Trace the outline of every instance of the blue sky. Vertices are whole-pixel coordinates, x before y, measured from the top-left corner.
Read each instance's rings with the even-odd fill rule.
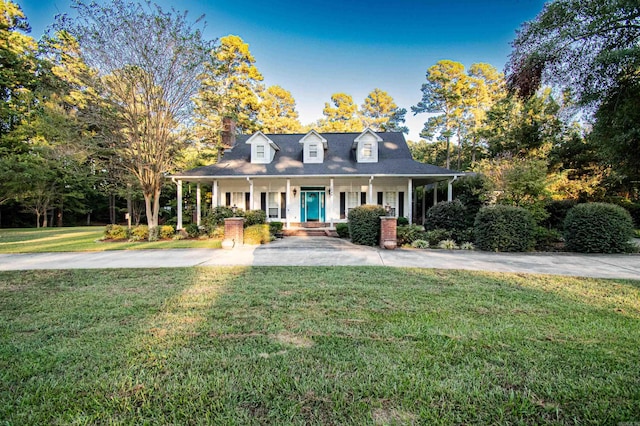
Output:
[[[467,67],[476,62],[487,62],[502,71],[510,51],[510,43],[522,22],[535,18],[545,2],[540,0],[483,1],[479,0],[443,1],[416,0],[368,1],[273,0],[267,1],[235,0],[214,1],[194,0],[170,1],[156,1],[166,9],[187,10],[192,20],[204,14],[207,24],[204,35],[208,38],[217,38],[230,34],[237,34],[247,42],[267,85],[279,85],[293,93],[303,125],[321,118],[323,107],[333,93],[344,92],[352,96],[359,106],[374,87],[387,91],[398,105],[407,109],[407,124],[410,128],[409,139],[418,140],[426,115],[411,115],[410,108],[421,99],[420,87],[425,80],[426,70],[440,60],[449,59],[463,63]],[[70,12],[68,0],[18,0],[32,27],[32,36],[39,38],[56,14]]]

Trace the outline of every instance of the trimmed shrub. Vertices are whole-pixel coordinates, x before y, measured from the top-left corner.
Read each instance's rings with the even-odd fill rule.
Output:
[[[191,223],[186,225],[184,229],[187,234],[188,238],[196,238],[200,236],[200,230],[197,224],[193,223]]]
[[[568,212],[572,208],[577,204],[577,200],[566,199],[568,200],[554,200],[548,201],[545,205],[545,209],[548,214],[548,216],[543,223],[547,227],[553,229],[562,230],[563,223]]]
[[[534,230],[535,250],[540,251],[558,251],[558,246],[562,241],[562,236],[560,232],[556,229],[549,229],[540,226],[536,226]]]
[[[439,229],[455,230],[468,228],[466,221],[466,208],[458,199],[450,202],[441,202],[428,209],[426,216],[425,228],[428,230]]]
[[[266,223],[266,212],[262,210],[249,210],[244,213],[244,219],[245,217],[244,226],[247,227]]]
[[[404,226],[399,226],[396,228],[397,236],[397,244],[400,246],[408,244],[412,244],[415,240],[425,240],[426,238],[425,234],[424,227],[420,225],[408,225]]]
[[[633,234],[633,222],[629,212],[620,206],[604,203],[588,203],[577,205],[569,211],[564,222],[564,236],[567,250],[584,253],[618,253],[630,251],[631,247],[629,241]]]
[[[240,212],[238,214],[234,214],[232,209],[228,207],[224,206],[218,206],[207,212],[201,221],[202,226],[204,227],[207,234],[211,235],[215,228],[224,225],[224,219],[236,216],[238,216]]]
[[[149,238],[149,229],[147,225],[139,225],[135,227],[134,227],[131,232],[131,239],[135,241],[141,241],[148,240]]]
[[[524,208],[504,205],[497,205],[490,207],[485,207],[480,210],[476,216],[474,229],[476,240],[476,245],[479,249],[487,251],[514,252],[528,251],[534,246],[534,230],[535,224],[532,216],[530,212]]]
[[[409,221],[408,218],[404,217],[398,217],[397,220],[397,226],[402,226],[409,225]]]
[[[371,246],[377,245],[379,238],[381,225],[380,224],[380,217],[387,215],[385,210],[382,206],[368,205],[363,205],[351,209],[348,216],[349,224],[349,230],[352,242],[356,244]]]
[[[284,224],[282,222],[276,221],[272,221],[274,222],[269,222],[269,227],[271,235],[275,235],[282,232]]]
[[[120,225],[107,225],[105,228],[105,234],[104,238],[111,240],[129,240],[129,229]]]
[[[342,238],[348,238],[350,237],[349,230],[349,225],[346,223],[337,223],[336,226],[336,233],[337,231],[339,237]]]
[[[172,239],[175,233],[175,228],[171,225],[164,225],[160,227],[160,238],[163,239]]]
[[[271,241],[270,229],[268,224],[258,224],[247,227],[244,231],[244,244],[254,245],[263,244]]]
[[[444,229],[435,229],[426,232],[426,239],[432,247],[437,247],[440,242],[444,240],[450,239],[452,235],[451,231]]]

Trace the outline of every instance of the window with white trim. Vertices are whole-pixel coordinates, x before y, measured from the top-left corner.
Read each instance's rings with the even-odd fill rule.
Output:
[[[353,208],[354,208],[360,205],[361,193],[359,192],[347,192],[346,195],[346,209],[347,213]]]
[[[389,207],[391,211],[390,210],[391,215],[396,216],[397,198],[397,192],[384,192],[383,195],[383,205],[386,209],[387,205]]]
[[[232,192],[231,195],[231,207],[235,206],[239,209],[244,210],[245,208],[245,193],[243,192]]]
[[[373,147],[372,143],[364,143],[363,146],[363,157],[366,158],[372,158],[373,152]]]
[[[316,144],[310,144],[309,147],[309,157],[312,158],[317,158],[318,156],[318,145]]]
[[[279,218],[280,206],[280,192],[268,192],[268,204],[267,208],[268,212],[268,218]]]
[[[264,159],[265,157],[265,146],[260,144],[261,145],[256,145],[256,158],[259,159]]]

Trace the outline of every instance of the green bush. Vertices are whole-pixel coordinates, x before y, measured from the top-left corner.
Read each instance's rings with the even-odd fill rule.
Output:
[[[349,230],[349,225],[346,223],[337,223],[336,226],[336,233],[337,231],[339,237],[342,238],[348,238],[350,237]]]
[[[254,245],[263,244],[271,241],[271,236],[269,226],[268,224],[258,224],[247,227],[244,231],[244,243],[247,244]]]
[[[468,226],[466,222],[466,208],[458,199],[450,202],[441,202],[428,209],[426,215],[425,227],[427,230],[440,229],[454,230],[467,228]]]
[[[633,234],[633,222],[629,212],[620,206],[604,203],[588,203],[577,205],[568,212],[564,224],[564,236],[567,250],[585,253],[617,253],[630,251],[631,247],[629,241]]]
[[[414,241],[419,240],[425,240],[426,238],[425,234],[424,227],[420,225],[406,225],[404,226],[399,226],[396,228],[397,238],[397,244],[400,246],[407,245],[411,245]]]
[[[540,226],[536,226],[534,230],[535,250],[540,251],[556,251],[558,247],[558,244],[562,242],[562,236],[560,232],[556,229],[550,229]]]
[[[380,221],[380,216],[386,216],[386,212],[384,208],[380,206],[370,205],[363,205],[351,209],[348,216],[349,224],[349,232],[353,243],[362,245],[373,246],[377,245],[379,239],[381,226]]]
[[[129,229],[120,225],[110,225],[105,226],[105,239],[112,240],[128,240],[130,236],[129,235]]]
[[[424,249],[429,248],[429,242],[425,240],[420,239],[416,239],[418,240],[414,240],[411,244],[411,247],[415,248]]]
[[[409,221],[408,218],[404,217],[398,217],[397,220],[397,226],[402,226],[409,225]]]
[[[453,191],[456,200],[460,201],[465,207],[465,217],[466,227],[472,227],[477,213],[484,204],[485,200],[489,197],[490,190],[489,189],[490,184],[487,178],[479,173],[475,175],[469,175],[458,178],[453,184]]]
[[[164,225],[160,227],[160,238],[163,239],[172,239],[175,233],[175,228],[171,225]]]
[[[191,223],[186,225],[184,229],[187,234],[188,238],[196,238],[200,236],[201,232],[197,224]]]
[[[427,231],[425,236],[431,247],[437,247],[440,242],[444,240],[451,239],[452,235],[451,231],[444,229],[435,229],[433,230]]]
[[[545,209],[549,216],[544,220],[543,224],[548,228],[559,230],[561,230],[566,216],[569,210],[577,204],[576,200],[566,199],[568,200],[555,200],[547,201],[545,205]]]
[[[217,226],[211,230],[207,233],[210,238],[219,239],[223,239],[224,237],[224,230],[225,232],[224,226]]]
[[[282,232],[284,224],[282,222],[276,221],[272,221],[274,222],[269,222],[269,227],[271,235],[275,235]]]
[[[244,222],[244,226],[247,227],[255,225],[264,224],[266,223],[266,212],[262,210],[251,210],[244,212],[245,221]]]
[[[205,232],[210,235],[214,230],[216,228],[224,225],[224,219],[240,215],[240,211],[236,215],[231,208],[224,206],[218,206],[207,212],[202,219],[201,223],[204,228]]]
[[[534,221],[530,212],[524,208],[511,206],[499,205],[491,207],[485,207],[481,209],[476,216],[474,230],[476,241],[476,245],[479,249],[487,251],[514,252],[528,251],[534,246]]]
[[[130,237],[135,241],[145,241],[149,239],[149,230],[148,226],[144,225],[139,225],[135,227],[134,227],[131,232],[132,236]]]
[[[450,239],[439,241],[438,248],[442,249],[453,250],[459,249],[459,248],[455,241],[451,239]]]

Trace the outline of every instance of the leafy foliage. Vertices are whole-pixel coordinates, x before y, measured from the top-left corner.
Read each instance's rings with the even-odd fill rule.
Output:
[[[323,111],[324,118],[319,121],[319,131],[324,132],[360,132],[364,130],[362,123],[356,116],[357,106],[354,102],[352,96],[345,93],[336,93],[331,96],[331,103],[325,103]]]
[[[254,245],[263,244],[271,241],[271,236],[270,229],[268,224],[256,224],[245,228],[244,233],[244,243],[247,244]]]
[[[476,245],[479,249],[487,251],[514,252],[528,251],[534,246],[534,222],[530,212],[524,208],[504,205],[497,205],[495,206],[482,208],[477,214],[474,227],[476,239]]]
[[[377,88],[369,93],[361,107],[359,114],[364,127],[368,127],[375,131],[385,132],[390,131],[408,133],[409,129],[402,125],[405,121],[406,109],[398,107],[392,97],[386,92]]]
[[[447,240],[452,238],[452,232],[448,230],[444,229],[432,229],[434,230],[427,231],[425,235],[428,242],[431,247],[436,247],[439,245],[440,241]]]
[[[441,202],[428,209],[426,216],[425,229],[429,230],[440,229],[445,229],[451,232],[452,236],[457,240],[457,234],[465,229],[469,226],[466,207],[458,199],[450,202]]]
[[[349,231],[349,227],[348,223],[337,223],[336,226],[336,231],[338,234],[340,238],[349,238],[350,236]]]
[[[243,213],[245,219],[244,224],[245,227],[266,223],[266,212],[262,210],[250,210]]]
[[[353,243],[362,245],[373,246],[377,245],[380,237],[380,217],[386,215],[384,207],[373,205],[361,205],[350,210],[348,215],[349,231]]]
[[[263,133],[279,133],[283,134],[300,132],[302,129],[296,109],[296,104],[290,92],[279,86],[271,86],[261,93],[261,97],[260,108],[257,116],[257,120]]]
[[[408,244],[412,244],[415,240],[424,240],[426,237],[425,231],[423,226],[419,225],[404,225],[396,227],[397,241],[398,245],[401,246]]]
[[[414,240],[410,245],[414,248],[423,249],[429,248],[429,242],[425,240],[419,239],[418,240]]]
[[[161,225],[159,233],[160,239],[172,239],[175,234],[175,228],[171,225]]]
[[[606,203],[588,203],[575,206],[568,212],[564,224],[564,236],[567,250],[586,253],[620,253],[630,250],[629,240],[633,235],[633,222],[628,212],[622,207]]]
[[[130,235],[128,228],[118,225],[110,224],[105,227],[105,231],[104,238],[110,240],[128,240]]]

